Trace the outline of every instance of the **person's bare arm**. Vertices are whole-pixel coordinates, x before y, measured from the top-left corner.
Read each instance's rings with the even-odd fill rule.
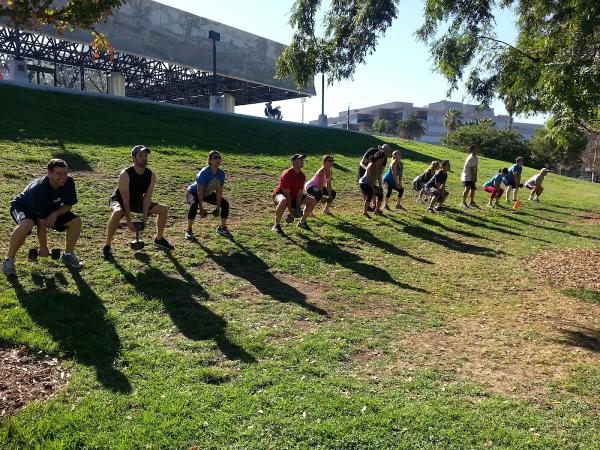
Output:
[[[122,171],[119,177],[118,186],[122,201],[123,212],[126,219],[127,226],[130,231],[136,231],[132,223],[131,214],[130,196],[129,187],[129,177],[126,171]]]
[[[49,214],[46,219],[41,219],[40,221],[46,228],[51,229],[53,228],[58,216],[62,215],[70,211],[72,207],[72,205],[63,205],[63,206]]]
[[[197,182],[197,186],[198,206],[198,210],[201,216],[201,217],[205,217],[207,214],[203,207],[203,200],[204,196],[205,188],[203,184],[198,184]]]
[[[147,189],[144,195],[142,207],[143,217],[143,222],[145,226],[149,213],[150,206],[152,202],[152,196],[154,188],[156,181],[156,176],[153,172],[150,184]]]
[[[391,169],[394,181],[397,187],[398,186],[399,188],[400,184],[400,180],[397,174],[398,170],[398,162],[396,161],[395,160],[392,164]]]

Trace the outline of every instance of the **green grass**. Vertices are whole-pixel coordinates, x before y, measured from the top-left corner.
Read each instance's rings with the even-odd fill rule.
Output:
[[[527,270],[528,259],[543,250],[567,248],[599,248],[600,225],[579,219],[580,212],[600,209],[600,186],[549,174],[541,204],[523,203],[522,210],[449,211],[442,215],[427,215],[407,188],[406,211],[367,221],[362,218],[355,178],[357,160],[367,147],[384,142],[376,137],[239,118],[0,86],[3,110],[10,111],[0,123],[0,151],[5,166],[0,170],[0,203],[5,206],[34,177],[40,176],[49,157],[65,157],[74,172],[80,201],[75,209],[85,222],[79,252],[87,267],[78,275],[51,261],[27,262],[22,251],[17,262],[19,282],[0,281],[0,342],[57,355],[73,375],[67,387],[46,401],[34,402],[0,423],[0,448],[81,449],[130,448],[411,448],[600,448],[597,344],[600,306],[595,291],[564,292]],[[108,216],[107,202],[120,170],[129,164],[128,151],[137,142],[153,147],[149,163],[158,176],[155,198],[171,207],[167,235],[177,247],[171,256],[151,248],[136,256],[127,245],[132,236],[120,229],[115,245],[116,263],[106,263],[98,257]],[[333,217],[316,216],[310,233],[288,226],[285,239],[271,234],[270,192],[293,152],[307,153],[306,174],[313,175],[324,152],[336,154],[334,184],[339,193]],[[199,243],[186,242],[184,191],[212,148],[222,151],[227,175],[226,196],[232,203],[231,229],[236,239],[232,243],[215,235],[216,219],[201,219],[195,224]],[[526,344],[533,355],[550,349],[546,367],[559,376],[543,378],[530,396],[526,387],[514,393],[485,384],[485,375],[457,370],[479,346],[490,346],[488,370],[526,365],[517,352]],[[450,159],[453,169],[449,177],[450,207],[459,203],[459,175],[465,155],[442,147],[390,139],[403,150],[407,183],[432,159]],[[429,335],[464,339],[464,348],[427,355],[421,350]],[[561,335],[562,320],[570,319],[587,328],[586,339]],[[480,179],[490,176],[507,163],[481,158]],[[1,251],[13,226],[6,211],[0,223]],[[467,340],[468,325],[481,318],[483,338]],[[531,376],[515,376],[515,382],[536,383],[533,363]],[[52,242],[60,246],[60,235],[51,235]],[[525,178],[535,171],[525,167]],[[488,198],[477,194],[480,205]]]

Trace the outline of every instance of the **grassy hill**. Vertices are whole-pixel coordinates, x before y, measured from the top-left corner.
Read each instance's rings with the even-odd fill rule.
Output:
[[[404,204],[408,210],[369,220],[362,218],[355,176],[357,161],[366,148],[384,140],[357,134],[153,106],[0,86],[4,114],[0,126],[0,203],[6,209],[0,222],[0,249],[4,253],[13,225],[7,212],[9,201],[33,178],[41,175],[50,156],[67,159],[77,183],[79,202],[75,209],[85,222],[79,253],[87,267],[79,275],[52,261],[27,262],[23,249],[17,259],[18,282],[0,281],[0,347],[19,346],[56,356],[71,380],[49,400],[34,402],[0,423],[0,448],[334,448],[338,449],[387,448],[600,448],[600,362],[600,295],[584,283],[572,287],[541,278],[534,268],[570,249],[597,250],[600,244],[600,186],[549,174],[541,204],[524,203],[521,209],[450,211],[443,214],[428,215],[408,188]],[[171,214],[166,235],[177,247],[170,255],[150,247],[137,255],[127,246],[132,234],[120,229],[115,242],[115,263],[104,262],[99,256],[109,212],[107,202],[120,170],[128,165],[130,147],[140,142],[152,147],[149,166],[159,175],[155,198],[169,206]],[[292,153],[308,153],[305,172],[312,176],[324,152],[336,155],[335,186],[339,193],[332,218],[317,214],[310,232],[287,226],[285,238],[272,233],[271,191]],[[234,242],[215,235],[216,218],[196,220],[197,244],[183,240],[187,208],[183,194],[212,148],[223,152]],[[459,204],[459,176],[465,154],[425,144],[393,139],[388,141],[403,149],[407,183],[433,159],[451,160],[449,206]],[[508,163],[480,158],[480,179],[486,179]],[[58,246],[62,237],[52,234],[50,242]],[[476,198],[481,205],[488,199],[481,191]],[[525,168],[525,178],[536,171]]]

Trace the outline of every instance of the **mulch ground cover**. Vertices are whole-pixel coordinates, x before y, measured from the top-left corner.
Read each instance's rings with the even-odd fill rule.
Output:
[[[58,359],[42,354],[32,354],[23,348],[9,348],[0,348],[0,419],[12,414],[16,411],[32,401],[47,399],[67,383],[70,374],[61,368]]]
[[[556,282],[563,287],[592,290],[600,292],[600,249],[583,250],[579,249],[560,249],[562,250],[547,251],[532,259],[529,265],[530,269],[539,275],[552,280]]]

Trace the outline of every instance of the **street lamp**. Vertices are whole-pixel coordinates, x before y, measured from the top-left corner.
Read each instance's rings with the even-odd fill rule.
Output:
[[[216,60],[216,42],[220,42],[220,33],[210,29],[208,38],[212,40],[213,60],[213,90],[212,94],[216,96],[217,94],[217,83]]]

